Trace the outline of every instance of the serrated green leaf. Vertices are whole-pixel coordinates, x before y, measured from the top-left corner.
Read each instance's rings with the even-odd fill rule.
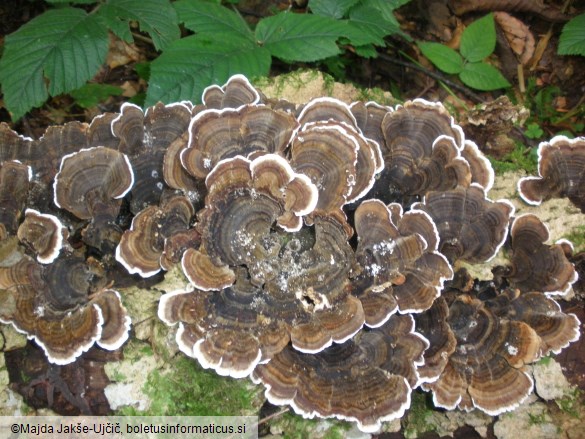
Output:
[[[229,39],[221,42],[197,35],[175,41],[156,59],[151,64],[151,75],[145,105],[149,106],[161,101],[166,103],[184,100],[190,100],[196,103],[200,102],[203,89],[212,84],[223,84],[232,74],[241,73],[249,77],[266,76],[269,72],[271,61],[270,53],[267,49],[245,41]]]
[[[367,45],[359,46],[355,46],[354,48],[357,55],[363,58],[376,58],[378,55],[378,53],[373,45],[369,44]]]
[[[418,46],[425,57],[426,57],[438,68],[444,72],[451,74],[456,74],[461,72],[464,67],[462,58],[456,51],[440,43],[428,42],[419,42]]]
[[[344,17],[352,6],[356,5],[361,0],[309,0],[308,4],[308,8],[316,15],[324,16],[337,19],[340,19]]]
[[[348,34],[349,28],[348,23],[324,17],[306,14],[298,14],[287,12],[283,12],[274,16],[262,19],[258,24],[255,32],[258,43],[269,50],[272,55],[286,61],[292,61],[309,62],[319,60],[336,55],[340,52],[336,42],[339,38]]]
[[[137,21],[141,30],[148,33],[152,39],[154,45],[157,50],[163,50],[173,41],[179,38],[180,32],[178,25],[178,20],[176,12],[168,0],[108,0],[108,2],[102,5],[98,10],[98,14],[103,17],[114,32],[122,39],[129,41],[130,36],[129,25],[129,21]]]
[[[400,1],[377,0],[363,0],[359,6],[370,7],[377,9],[385,20],[396,23],[397,28],[399,26],[393,11],[399,6],[401,6]]]
[[[88,15],[83,9],[66,7],[61,9],[49,10],[31,20],[5,39],[4,53],[0,62],[0,82],[3,88],[5,104],[16,120],[33,107],[41,105],[50,95],[56,95],[78,88],[94,76],[106,58],[109,42],[107,30],[100,19],[94,15]],[[49,80],[48,91],[44,78]]]
[[[578,55],[585,56],[585,13],[572,18],[569,22],[567,22],[563,28],[559,39],[558,54],[563,55]]]
[[[75,99],[75,100],[78,105],[84,108],[94,107],[99,103],[104,101],[111,96],[120,96],[123,92],[122,88],[108,84],[88,83],[83,86],[68,93]]]
[[[250,41],[254,41],[254,35],[245,21],[240,15],[232,10],[222,6],[199,0],[180,0],[173,4],[179,16],[179,20],[189,29],[200,34],[219,40],[227,38],[231,35],[235,38],[243,38]]]
[[[477,62],[481,61],[493,53],[496,43],[496,33],[493,15],[491,13],[469,25],[462,33],[460,45],[460,53],[468,62]]]
[[[481,91],[487,91],[510,87],[511,85],[501,73],[500,71],[491,65],[483,62],[478,62],[476,63],[469,63],[465,64],[464,68],[459,75],[462,82],[468,86]]]
[[[400,31],[399,27],[384,18],[376,8],[360,5],[351,9],[349,17],[349,24],[352,32],[348,37],[353,45],[360,45],[373,44],[381,46],[385,44],[384,37],[396,33]]]

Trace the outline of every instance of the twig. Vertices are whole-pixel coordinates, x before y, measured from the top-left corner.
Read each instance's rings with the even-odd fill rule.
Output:
[[[443,74],[431,71],[423,67],[413,63],[399,59],[391,57],[388,55],[382,53],[378,53],[378,56],[382,59],[391,63],[419,71],[432,78],[443,83],[452,88],[457,90],[465,95],[472,100],[479,103],[483,103],[486,101],[481,97],[467,88],[445,78]]]

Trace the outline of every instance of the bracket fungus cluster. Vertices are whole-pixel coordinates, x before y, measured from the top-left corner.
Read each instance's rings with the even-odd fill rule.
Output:
[[[372,102],[345,103],[333,98],[317,98],[298,106],[282,100],[267,99],[239,74],[223,85],[206,88],[200,106],[185,102],[142,109],[126,103],[117,114],[100,115],[89,124],[72,123],[50,128],[41,140],[26,139],[0,124],[0,319],[38,341],[53,364],[70,363],[95,343],[106,349],[118,349],[128,337],[130,321],[117,288],[147,278],[154,285],[174,264],[182,267],[188,287],[161,296],[157,316],[175,330],[179,349],[222,376],[249,377],[265,386],[269,402],[290,405],[303,417],[334,417],[355,421],[363,431],[377,431],[383,421],[401,417],[410,404],[412,390],[419,386],[432,393],[437,407],[479,409],[493,415],[515,408],[534,388],[526,366],[548,352],[558,352],[579,337],[579,322],[574,315],[563,313],[553,297],[566,295],[578,275],[568,259],[571,249],[567,241],[549,245],[547,227],[534,215],[516,216],[510,201],[489,199],[495,175],[488,161],[441,104],[417,99],[392,108]],[[531,204],[555,196],[567,196],[583,207],[585,141],[556,138],[540,147],[540,177],[523,179],[519,184],[522,197]],[[496,268],[488,288],[459,269],[462,264],[481,264],[493,258],[503,245],[509,249],[510,265]],[[46,160],[42,148],[52,151]]]

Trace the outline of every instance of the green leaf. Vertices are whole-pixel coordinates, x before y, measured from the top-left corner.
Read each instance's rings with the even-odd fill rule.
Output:
[[[440,43],[428,42],[419,42],[418,46],[425,57],[427,57],[436,67],[445,72],[451,74],[456,74],[461,72],[464,67],[462,58],[456,51]]]
[[[100,19],[94,15],[89,15],[80,8],[67,8],[48,10],[24,25],[5,39],[4,53],[0,61],[0,76],[6,105],[16,120],[33,107],[43,104],[49,94],[53,96],[78,88],[93,77],[105,60],[107,54],[109,42],[107,30]],[[48,90],[45,82],[45,78],[49,81]]]
[[[491,65],[483,62],[479,62],[475,63],[467,63],[459,76],[463,83],[470,87],[474,88],[478,90],[487,91],[510,87],[511,85],[501,73],[500,71]]]
[[[78,105],[84,108],[94,107],[99,103],[104,101],[111,96],[120,96],[123,92],[122,88],[108,84],[88,83],[83,86],[69,93],[75,100]]]
[[[496,34],[493,14],[490,13],[484,17],[470,24],[462,33],[460,45],[460,54],[469,62],[476,62],[481,61],[493,53],[496,43]]]
[[[578,55],[585,56],[585,14],[581,14],[571,19],[563,28],[559,39],[558,54],[563,55]]]
[[[45,0],[47,3],[56,4],[70,3],[71,4],[89,4],[94,3],[97,1],[95,0]]]
[[[256,39],[261,45],[269,50],[272,55],[286,61],[292,61],[309,62],[323,59],[332,56],[337,55],[340,51],[336,43],[337,39],[348,34],[349,30],[347,23],[324,17],[314,15],[283,12],[274,16],[262,19],[256,27]]]
[[[212,84],[223,84],[232,74],[241,73],[249,77],[266,76],[270,70],[271,58],[268,50],[246,41],[227,39],[221,42],[197,35],[175,41],[156,59],[151,64],[151,75],[145,105],[150,106],[159,101],[167,103],[183,100],[190,100],[194,102],[199,102],[204,88]]]
[[[381,15],[379,10],[369,6],[363,6],[361,5],[350,10],[349,23],[352,32],[348,37],[353,45],[359,45],[374,44],[380,46],[385,45],[384,37],[401,31],[393,22],[387,20]]]
[[[343,18],[351,7],[360,2],[360,0],[309,0],[308,7],[314,14],[337,19]]]
[[[148,33],[152,39],[154,45],[157,50],[163,50],[173,41],[179,38],[180,32],[178,25],[178,20],[176,12],[168,0],[108,0],[108,3],[102,4],[97,13],[104,18],[109,26],[118,36],[126,41],[132,41],[129,26],[129,21],[137,21],[141,30]]]
[[[373,45],[369,44],[367,45],[359,46],[355,46],[354,48],[357,55],[363,58],[376,58],[378,55],[378,53]]]
[[[181,0],[173,4],[179,16],[179,20],[189,29],[200,34],[208,36],[219,41],[228,38],[243,38],[250,41],[254,41],[254,35],[245,21],[239,14],[229,9],[219,5],[199,0]]]

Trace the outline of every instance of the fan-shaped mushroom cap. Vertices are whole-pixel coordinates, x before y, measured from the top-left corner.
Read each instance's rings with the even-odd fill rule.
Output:
[[[180,291],[167,294],[160,299],[159,317],[168,324],[180,323],[176,336],[178,345],[184,353],[197,359],[204,368],[214,368],[218,374],[240,378],[248,376],[259,362],[266,362],[279,352],[291,341],[296,348],[308,352],[316,352],[325,348],[334,342],[341,343],[355,334],[363,324],[363,312],[359,301],[350,296],[344,299],[333,296],[329,299],[320,292],[306,291],[307,297],[300,296],[289,289],[275,290],[268,292],[251,284],[242,269],[236,269],[236,282],[218,292],[206,292],[199,290],[191,292]],[[304,305],[303,300],[312,301],[316,304]],[[325,304],[319,304],[318,300],[324,300]]]
[[[131,190],[131,211],[136,213],[148,206],[158,203],[165,187],[165,181],[163,177],[163,159],[169,146],[184,136],[191,119],[191,109],[183,103],[177,103],[165,105],[159,103],[147,109],[145,113],[138,107],[132,104],[127,103],[122,105],[120,115],[111,122],[112,133],[120,139],[119,151],[128,155],[136,177],[136,183]]]
[[[60,169],[54,180],[54,201],[57,207],[64,208],[81,219],[89,219],[93,217],[95,212],[95,203],[99,202],[109,204],[124,197],[133,185],[134,179],[133,171],[127,156],[115,150],[103,147],[96,147],[80,150],[79,152],[67,155],[62,158]]]
[[[177,233],[187,231],[190,221],[194,214],[194,210],[189,200],[183,196],[176,196],[162,202],[162,207],[150,206],[140,212],[133,218],[131,228],[124,233],[116,249],[116,260],[122,264],[130,274],[138,274],[143,277],[150,277],[161,271],[161,259],[164,249],[166,240]]]
[[[26,162],[30,161],[31,153],[31,149],[34,143],[31,138],[20,135],[9,127],[9,125],[4,122],[0,122],[0,163],[17,160]]]
[[[580,333],[580,323],[575,314],[562,312],[560,307],[556,301],[540,291],[522,292],[516,289],[506,288],[499,291],[488,291],[482,299],[487,307],[499,318],[525,322],[537,333],[541,340],[539,356],[547,355],[551,352],[557,354],[571,343],[579,339]]]
[[[443,297],[438,297],[429,309],[421,313],[415,314],[416,330],[429,341],[429,346],[424,353],[424,364],[418,368],[418,372],[422,381],[427,382],[433,382],[439,377],[447,365],[449,358],[454,352],[456,348],[457,342],[454,334],[448,323],[449,306]]]
[[[424,211],[430,215],[436,225],[440,238],[439,249],[450,261],[461,260],[474,263],[487,261],[494,257],[506,239],[510,218],[514,212],[514,208],[508,200],[500,200],[493,202],[486,197],[484,188],[472,182],[471,187],[465,188],[460,187],[447,191],[435,191],[427,194],[421,203],[416,203],[413,207]]]
[[[376,151],[377,145],[368,141],[350,126],[329,121],[310,123],[305,126],[292,141],[290,163],[296,171],[307,175],[319,190],[319,198],[316,210],[326,213],[339,212],[344,205],[360,198],[370,189],[375,180],[375,176],[379,171]]]
[[[411,389],[419,383],[416,366],[422,362],[422,352],[428,345],[427,341],[414,331],[412,317],[395,315],[383,326],[374,330],[360,332],[352,339],[342,344],[334,345],[317,354],[311,355],[302,353],[288,347],[266,364],[258,365],[252,375],[254,381],[262,382],[266,388],[265,395],[272,404],[290,404],[296,412],[307,418],[320,417],[335,417],[357,422],[361,431],[374,432],[380,429],[382,422],[401,417],[410,405]]]
[[[518,183],[518,191],[523,200],[530,204],[537,205],[546,200],[556,197],[568,197],[581,211],[585,213],[585,137],[570,139],[564,136],[556,136],[548,142],[542,142],[538,149],[538,177],[531,176],[520,179]]]
[[[246,105],[259,103],[260,97],[258,91],[254,88],[246,77],[239,74],[230,77],[224,86],[211,85],[204,90],[202,96],[202,101],[205,106],[210,109],[218,109],[231,108],[236,109]]]
[[[444,256],[437,252],[438,236],[437,231],[430,217],[424,212],[413,210],[403,215],[400,205],[394,204],[388,207],[378,200],[366,200],[355,211],[355,227],[358,237],[356,255],[359,266],[353,285],[353,293],[359,297],[363,304],[366,315],[366,321],[369,326],[378,326],[384,323],[397,309],[401,312],[420,312],[430,307],[442,288],[444,280],[452,278],[452,269]]]
[[[343,102],[337,99],[329,97],[319,97],[311,100],[302,108],[297,117],[302,127],[310,123],[317,122],[328,122],[326,121],[340,122],[357,130],[357,123],[355,118],[351,111],[350,106]]]
[[[493,416],[515,408],[530,394],[533,388],[533,381],[523,367],[537,359],[540,346],[540,338],[532,328],[525,323],[517,321],[501,320],[478,299],[466,294],[461,294],[450,304],[448,321],[457,341],[457,347],[438,380],[423,386],[433,391],[433,399],[436,406],[452,409],[457,406],[470,411],[474,406]]]
[[[380,143],[386,167],[373,190],[374,196],[388,202],[416,195],[421,195],[430,190],[443,190],[453,188],[459,184],[468,186],[470,179],[469,165],[459,154],[464,142],[463,132],[441,104],[428,102],[421,99],[416,99],[385,113],[381,127],[383,139]]]
[[[380,105],[372,101],[364,103],[359,101],[351,103],[350,108],[352,113],[355,118],[357,126],[365,137],[374,141],[380,145],[384,144],[384,136],[382,130],[382,122],[386,114],[395,110],[393,108]]]
[[[0,164],[0,225],[2,225],[5,232],[9,234],[15,234],[17,230],[21,214],[24,209],[30,185],[30,181],[32,174],[31,168],[17,161],[7,161]]]
[[[514,286],[524,292],[531,291],[540,291],[550,294],[566,294],[578,277],[573,264],[567,259],[562,244],[548,245],[544,243],[549,239],[549,233],[545,224],[536,216],[532,214],[527,214],[516,217],[513,221],[510,232],[512,253],[510,260],[512,265],[504,275]]]
[[[181,161],[186,170],[195,177],[204,178],[219,161],[239,155],[248,156],[253,153],[269,153],[282,154],[299,126],[293,115],[261,105],[247,105],[235,110],[231,109],[219,110],[208,110],[197,114],[192,120],[189,126],[189,136],[188,147],[181,152]]]
[[[108,290],[96,294],[93,299],[88,300],[87,295],[88,284],[83,271],[84,261],[74,258],[61,259],[45,268],[25,256],[16,264],[8,268],[0,268],[0,321],[13,324],[15,328],[37,342],[44,350],[49,361],[58,364],[66,364],[71,362],[97,342],[107,349],[116,349],[126,340],[129,327],[129,319],[118,295]]]
[[[58,256],[63,245],[63,241],[66,236],[66,230],[61,222],[56,216],[48,214],[43,214],[33,209],[26,209],[25,218],[18,230],[17,235],[20,241],[30,247],[37,256],[37,260],[44,264],[52,263]]]
[[[488,193],[494,184],[495,174],[492,166],[490,162],[487,158],[481,151],[475,143],[470,140],[466,140],[461,151],[462,156],[467,162],[471,171],[471,182],[477,183],[485,189],[486,193]]]

